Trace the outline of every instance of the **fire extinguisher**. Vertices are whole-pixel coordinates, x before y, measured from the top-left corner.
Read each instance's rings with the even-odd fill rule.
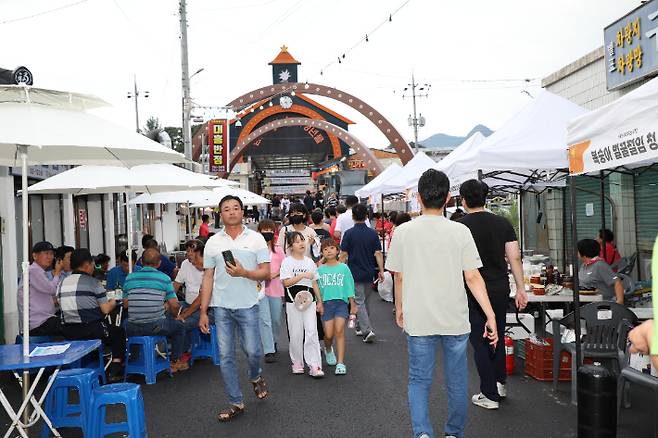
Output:
[[[514,356],[514,350],[513,341],[511,337],[505,334],[504,341],[505,346],[506,372],[508,376],[514,373],[514,365],[515,361]]]

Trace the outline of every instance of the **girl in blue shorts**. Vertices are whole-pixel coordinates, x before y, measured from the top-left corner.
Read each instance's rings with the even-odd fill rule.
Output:
[[[345,349],[345,330],[346,320],[352,315],[356,315],[357,307],[354,300],[355,292],[354,280],[350,271],[346,264],[338,262],[339,248],[334,239],[326,238],[321,243],[321,251],[326,263],[318,267],[318,284],[324,305],[324,311],[322,318],[324,330],[325,354],[327,365],[336,366],[335,375],[345,375],[347,371],[344,361]],[[333,343],[335,337],[337,356],[333,350]]]

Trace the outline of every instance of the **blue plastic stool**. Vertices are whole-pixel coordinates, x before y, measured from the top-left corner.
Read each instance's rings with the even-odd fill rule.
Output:
[[[81,368],[83,369],[71,369],[60,371],[56,377],[45,399],[45,412],[55,428],[64,427],[76,427],[82,429],[84,436],[89,437],[87,428],[89,417],[89,409],[92,399],[92,390],[98,387],[99,383],[94,370]],[[69,391],[73,389],[77,390],[79,395],[79,403],[73,403],[69,402]],[[41,437],[46,438],[50,436],[50,429],[44,424],[42,428]]]
[[[144,413],[144,408],[143,399],[139,385],[132,383],[120,383],[106,385],[93,389],[88,428],[89,434],[84,437],[101,438],[109,434],[121,432],[128,433],[127,437],[132,438],[148,438]],[[106,406],[120,404],[125,405],[127,422],[115,423],[106,423]]]
[[[106,379],[104,357],[104,350],[102,342],[100,347],[86,356],[77,361],[72,363],[67,367],[74,368],[86,368],[94,370],[95,374],[102,384],[106,384],[107,383]]]
[[[165,336],[134,336],[127,338],[124,373],[124,380],[130,374],[141,374],[145,376],[145,380],[147,384],[155,384],[157,374],[162,371],[167,370],[170,376],[172,376],[170,365],[170,358],[167,344],[167,340]],[[156,344],[164,345],[166,355],[165,359],[156,352]],[[138,358],[134,358],[131,352],[133,346],[137,346],[139,350]]]
[[[219,346],[217,336],[217,330],[215,324],[210,324],[210,334],[201,333],[200,329],[197,328],[192,331],[191,336],[191,355],[190,364],[193,365],[195,359],[206,358],[212,359],[214,365],[220,365],[220,359]]]

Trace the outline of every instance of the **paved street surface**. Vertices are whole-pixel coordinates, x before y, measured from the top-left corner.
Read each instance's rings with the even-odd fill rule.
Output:
[[[247,381],[244,364],[242,370],[247,411],[231,423],[221,424],[215,418],[217,411],[226,406],[219,370],[207,361],[198,362],[190,371],[178,374],[172,379],[162,373],[156,385],[143,385],[149,436],[153,438],[180,437],[340,437],[411,437],[406,395],[407,358],[405,337],[393,322],[391,305],[378,300],[372,305],[374,323],[379,340],[376,344],[366,345],[350,331],[347,358],[348,376],[336,377],[332,368],[325,368],[328,376],[318,381],[305,375],[293,376],[290,372],[285,336],[281,337],[281,352],[278,363],[265,365],[264,373],[271,391],[270,398],[258,402]],[[517,373],[508,380],[508,397],[499,411],[487,411],[470,405],[466,437],[576,437],[576,408],[568,403],[568,384],[562,383],[557,398],[552,394],[549,383],[539,382]],[[435,431],[440,436],[447,411],[442,369],[439,361],[431,401],[431,409]],[[650,431],[640,432],[642,418],[628,418],[622,420],[632,432],[620,432],[619,436],[630,437],[650,436]],[[469,394],[475,393],[478,388],[477,373],[469,352]],[[18,386],[4,375],[0,381],[4,390],[8,389],[14,400],[19,396]],[[644,410],[653,406],[647,393],[647,402],[634,400],[633,407]],[[63,437],[81,437],[77,430],[63,429]],[[7,416],[2,416],[1,421],[3,432],[7,427]]]

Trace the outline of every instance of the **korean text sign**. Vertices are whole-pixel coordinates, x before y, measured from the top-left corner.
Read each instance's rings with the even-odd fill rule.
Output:
[[[209,162],[209,174],[215,174],[227,172],[228,144],[228,125],[226,120],[213,119],[208,123],[208,140]]]
[[[651,0],[605,28],[604,38],[605,61],[607,89],[612,90],[620,88],[658,71],[658,0]]]

